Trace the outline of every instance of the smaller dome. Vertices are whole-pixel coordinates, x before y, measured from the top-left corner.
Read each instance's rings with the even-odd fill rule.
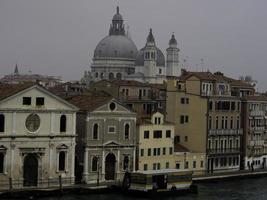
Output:
[[[117,5],[117,13],[114,15],[112,20],[115,21],[123,21],[122,15],[119,13],[119,8]]]
[[[144,51],[145,47],[143,48],[139,51],[138,52],[136,57],[135,64],[138,66],[143,66],[144,64]],[[157,48],[157,56],[156,65],[159,66],[165,66],[165,59],[164,55],[161,50]]]
[[[169,45],[177,45],[177,42],[173,33],[172,36],[169,42]]]

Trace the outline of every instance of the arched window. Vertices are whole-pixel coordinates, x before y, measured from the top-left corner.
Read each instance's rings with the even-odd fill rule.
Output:
[[[114,74],[113,73],[109,73],[109,78],[110,80],[114,79]]]
[[[0,173],[4,173],[4,153],[0,152]]]
[[[129,157],[127,156],[125,156],[123,162],[123,170],[128,170],[129,164]]]
[[[67,123],[66,119],[67,120],[65,115],[62,115],[60,118],[60,132],[66,132],[66,121]]]
[[[130,127],[129,124],[126,124],[124,128],[124,135],[125,139],[129,139],[129,135],[130,129],[129,131]]]
[[[93,139],[98,139],[98,127],[99,129],[98,124],[94,124],[93,129]]]
[[[98,159],[95,155],[92,160],[92,171],[95,172],[98,170]]]
[[[96,78],[98,78],[98,72],[96,72],[95,75]]]
[[[117,80],[121,80],[122,78],[122,74],[121,73],[117,73],[116,76],[116,77]]]
[[[59,167],[59,171],[65,171],[65,167],[66,153],[63,151],[62,150],[59,154],[59,165],[58,165]]]
[[[5,116],[2,114],[0,114],[0,132],[4,132],[5,130]]]

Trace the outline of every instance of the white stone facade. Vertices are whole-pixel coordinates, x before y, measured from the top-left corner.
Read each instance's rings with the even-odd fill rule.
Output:
[[[58,97],[52,94],[38,85],[33,85],[0,101],[0,114],[3,121],[0,122],[1,129],[0,134],[0,166],[0,189],[30,187],[50,187],[59,185],[59,176],[61,176],[63,185],[73,184],[75,179],[74,171],[75,159],[76,114],[77,108]],[[4,169],[1,171],[1,166]],[[1,154],[3,158],[1,161]]]

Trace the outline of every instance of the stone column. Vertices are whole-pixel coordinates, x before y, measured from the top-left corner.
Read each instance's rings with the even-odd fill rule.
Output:
[[[12,115],[12,136],[15,136],[16,134],[16,112],[13,112]]]
[[[84,182],[86,182],[87,184],[88,176],[88,157],[89,151],[86,147],[85,149],[84,156],[84,165],[83,178]]]
[[[72,134],[75,135],[76,133],[76,113],[73,113],[73,115],[72,120],[73,118],[72,127],[73,125],[72,130]]]
[[[135,168],[136,164],[135,161],[136,163],[136,147],[134,147],[133,154],[133,169],[132,167],[133,171],[134,172],[135,172]]]
[[[10,176],[13,180],[14,178],[14,174],[17,174],[17,172],[14,173],[13,169],[14,171],[14,164],[15,166],[14,159],[14,153],[16,145],[15,144],[11,144],[11,152],[10,167]],[[19,178],[18,176],[17,178]]]
[[[54,134],[54,130],[55,118],[55,113],[51,112],[50,121],[50,134],[53,135]]]
[[[105,154],[103,149],[102,152],[102,177],[105,173]],[[104,178],[103,177],[103,179],[104,179]]]
[[[71,149],[71,160],[72,158],[71,163],[71,178],[73,178],[74,180],[75,176],[75,141],[73,141]]]
[[[52,179],[53,177],[53,163],[54,163],[56,167],[57,165],[57,161],[56,163],[53,159],[53,150],[54,144],[50,143],[49,148],[50,146],[49,155],[49,178]],[[57,170],[56,168],[55,170]]]
[[[120,172],[120,151],[118,148],[117,159],[117,180],[119,177],[119,180],[121,175]]]

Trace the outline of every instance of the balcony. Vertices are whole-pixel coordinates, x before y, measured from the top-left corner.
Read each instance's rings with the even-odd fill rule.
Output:
[[[265,127],[264,126],[261,126],[257,127],[250,127],[250,131],[255,132],[264,132],[265,131]]]
[[[249,141],[249,144],[247,145],[252,146],[254,147],[255,146],[262,146],[266,143],[265,142],[264,140],[252,140],[254,141]]]
[[[249,115],[253,117],[264,117],[265,115],[265,111],[259,110],[255,111],[250,111],[250,114]]]
[[[239,154],[241,152],[239,148],[232,148],[230,149],[207,149],[207,153],[210,155],[220,155],[225,154],[223,155],[228,154]]]
[[[209,130],[209,135],[242,135],[243,133],[243,129],[213,129]]]

